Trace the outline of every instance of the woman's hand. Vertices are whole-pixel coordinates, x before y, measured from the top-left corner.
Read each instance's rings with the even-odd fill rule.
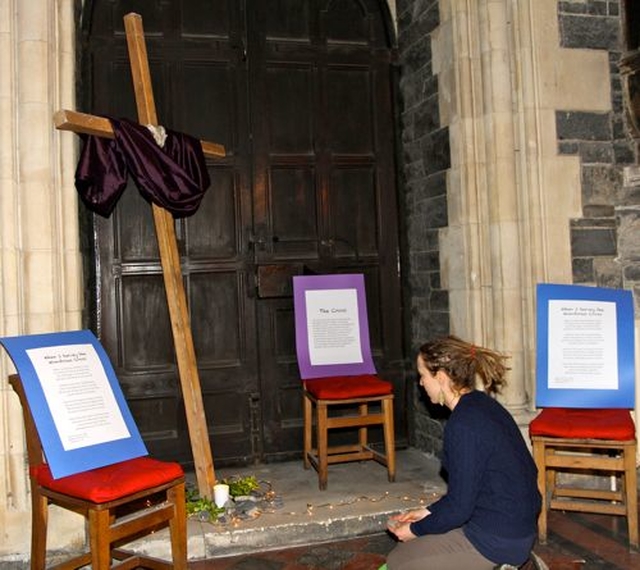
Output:
[[[420,508],[422,509],[413,510],[390,517],[386,528],[401,541],[405,542],[413,539],[417,537],[410,529],[410,525],[411,523],[422,519],[429,515],[430,511],[426,508]]]

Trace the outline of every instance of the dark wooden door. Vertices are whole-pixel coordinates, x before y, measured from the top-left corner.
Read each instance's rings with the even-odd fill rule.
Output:
[[[260,379],[263,408],[267,410],[263,443],[266,454],[285,454],[299,448],[301,427],[299,379],[294,349],[290,274],[304,270],[333,273],[365,273],[366,279],[373,351],[381,371],[397,379],[399,402],[403,400],[400,377],[393,367],[401,357],[400,298],[397,257],[397,222],[393,159],[393,111],[391,97],[390,52],[378,3],[351,1],[332,2],[254,1],[249,4],[250,107],[252,111],[254,228],[257,238],[259,351],[261,363]]]
[[[167,127],[226,145],[227,158],[209,162],[212,185],[196,215],[176,223],[208,426],[216,464],[262,461],[296,456],[302,448],[301,394],[294,349],[291,276],[302,271],[365,273],[373,353],[380,372],[396,383],[398,431],[401,439],[404,433],[400,300],[389,43],[385,34],[383,14],[376,0],[247,0],[133,1],[97,0],[88,5],[84,74],[87,111],[112,116],[136,117],[121,16],[134,10],[143,16],[159,119]],[[191,455],[150,208],[131,183],[111,218],[92,217],[95,326],[112,359],[137,422],[152,454],[189,463]]]

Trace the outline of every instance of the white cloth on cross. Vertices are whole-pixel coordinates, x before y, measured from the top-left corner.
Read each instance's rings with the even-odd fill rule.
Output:
[[[154,139],[158,146],[164,149],[165,142],[167,138],[167,134],[165,128],[160,125],[155,125],[147,124],[146,127],[151,133]]]

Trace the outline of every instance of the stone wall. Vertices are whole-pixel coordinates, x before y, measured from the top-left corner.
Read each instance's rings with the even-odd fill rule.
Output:
[[[25,2],[0,0],[0,126],[0,215],[3,221],[0,236],[0,337],[80,328],[83,303],[81,283],[82,263],[78,242],[77,197],[73,182],[76,160],[76,142],[73,136],[54,131],[51,114],[57,109],[74,109],[75,33],[73,2],[36,0]],[[17,397],[7,382],[7,376],[16,369],[3,349],[0,354],[0,557],[29,552],[30,502],[22,412]],[[83,539],[82,517],[54,507],[50,510],[48,546],[52,549],[63,548]]]
[[[432,67],[431,34],[439,25],[438,0],[398,0],[397,5],[399,58],[401,67],[400,80],[401,118],[401,213],[404,246],[403,273],[403,291],[406,309],[407,341],[406,354],[415,354],[421,342],[449,331],[448,293],[442,289],[440,275],[438,229],[447,225],[446,173],[450,165],[449,138],[448,128],[441,126],[438,105],[438,83]],[[414,360],[409,358],[407,364],[407,375],[413,390],[413,401],[417,403],[412,425],[409,431],[412,444],[427,451],[436,451],[441,447],[442,425],[425,412],[424,399],[411,379],[416,377]]]
[[[543,76],[532,77],[544,91],[540,102],[554,109],[558,162],[551,156],[548,163],[561,168],[563,158],[580,160],[581,216],[572,211],[566,223],[558,213],[559,204],[572,203],[562,198],[574,189],[562,186],[572,178],[566,171],[560,176],[549,176],[542,188],[558,205],[550,211],[551,228],[555,220],[569,224],[569,243],[550,242],[549,247],[570,249],[571,266],[566,273],[577,284],[628,288],[637,293],[640,285],[640,229],[639,217],[640,171],[636,165],[636,145],[629,135],[623,101],[622,84],[618,63],[622,54],[621,6],[619,0],[571,0],[557,2],[558,46],[552,48],[563,61],[550,68],[546,60],[538,72]],[[405,249],[403,263],[407,324],[407,354],[415,355],[420,342],[448,332],[457,317],[450,308],[449,295],[441,278],[442,229],[449,227],[447,196],[451,163],[450,130],[440,116],[438,79],[432,65],[432,40],[440,32],[441,14],[461,8],[450,0],[398,0],[397,8],[400,67],[402,206]],[[428,452],[439,453],[442,444],[443,412],[427,404],[414,383],[414,406],[410,428],[414,445]],[[599,80],[596,66],[580,70],[567,62],[596,62],[604,52],[608,53],[611,108],[599,107],[591,112],[588,92],[596,87],[588,82]],[[409,378],[415,378],[414,363],[411,357],[406,365]],[[533,273],[527,287],[549,275]],[[537,10],[537,4],[522,3],[517,8]],[[554,266],[552,255],[541,266]],[[456,196],[449,187],[449,200]],[[548,85],[557,85],[557,95]],[[542,118],[548,107],[541,107]],[[551,131],[542,127],[545,136]]]
[[[555,113],[559,154],[578,155],[581,163],[583,217],[571,221],[572,270],[574,283],[619,288],[624,286],[623,267],[618,261],[619,251],[618,229],[622,214],[620,206],[624,206],[623,167],[635,164],[635,146],[631,140],[626,126],[621,77],[618,66],[622,53],[620,3],[616,0],[606,2],[593,0],[580,2],[559,2],[558,13],[561,46],[566,48],[606,50],[609,54],[612,104],[612,111],[603,113],[576,112],[569,109]]]

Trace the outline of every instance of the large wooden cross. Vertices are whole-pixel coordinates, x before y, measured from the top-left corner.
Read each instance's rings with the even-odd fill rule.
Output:
[[[199,495],[212,499],[215,474],[196,360],[190,321],[181,271],[173,217],[168,211],[152,203],[153,215],[161,262],[177,361],[198,485]],[[145,125],[158,125],[141,15],[130,13],[124,17],[126,35],[139,122]],[[112,138],[114,134],[109,119],[71,111],[64,110],[56,113],[54,119],[56,128],[80,133]],[[225,148],[221,145],[201,140],[205,157],[225,157]]]

